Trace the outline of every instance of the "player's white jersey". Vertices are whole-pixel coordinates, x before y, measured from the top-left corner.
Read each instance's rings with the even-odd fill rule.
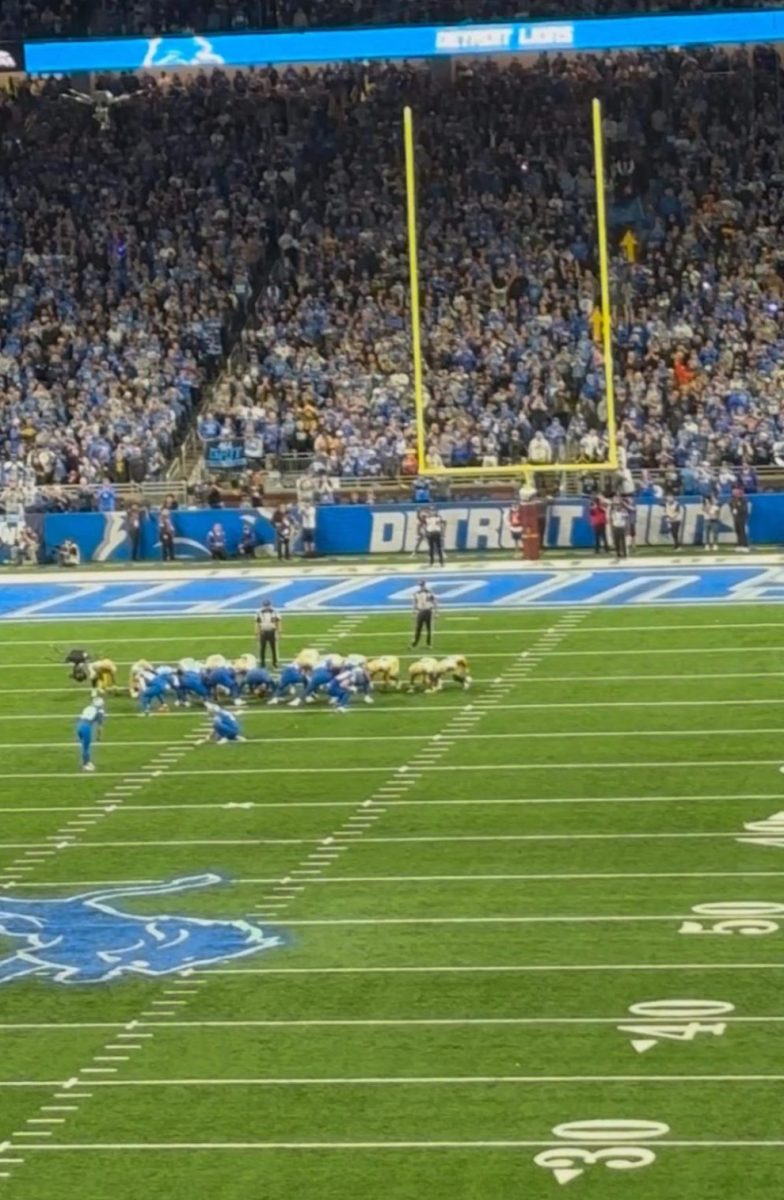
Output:
[[[399,659],[394,656],[381,656],[370,660],[367,664],[367,670],[372,680],[385,683],[398,682],[400,673],[400,666]]]
[[[131,666],[129,674],[129,693],[132,698],[137,698],[147,685],[155,676],[155,671],[151,664],[146,660],[140,660]]]
[[[419,684],[434,686],[437,680],[438,661],[432,657],[425,657],[410,665],[409,670],[409,678],[412,686]]]
[[[460,684],[467,689],[471,682],[467,659],[463,656],[451,656],[440,660],[437,664],[436,673],[439,689],[445,679],[451,679]]]

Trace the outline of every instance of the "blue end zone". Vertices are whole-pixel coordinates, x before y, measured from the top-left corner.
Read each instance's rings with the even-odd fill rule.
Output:
[[[104,583],[81,583],[74,579],[5,581],[0,588],[0,620],[61,620],[65,618],[239,615],[256,612],[263,598],[269,598],[280,610],[303,613],[409,611],[412,593],[423,572],[405,574],[294,576],[211,577],[170,579],[161,582],[117,581],[116,577]],[[784,601],[784,568],[749,566],[740,567],[694,566],[557,569],[492,571],[479,569],[438,573],[430,578],[442,608],[542,608],[579,605],[608,606],[768,601]]]

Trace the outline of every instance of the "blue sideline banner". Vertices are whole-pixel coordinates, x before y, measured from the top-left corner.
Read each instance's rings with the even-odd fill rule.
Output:
[[[417,545],[417,506],[412,505],[336,505],[317,508],[316,544],[319,555],[412,553]],[[129,561],[132,557],[132,542],[125,513],[54,514],[44,517],[44,551],[47,562],[53,560],[56,547],[67,537],[76,541],[83,561]],[[272,553],[275,538],[268,510],[186,510],[173,513],[176,557],[183,559],[209,559],[207,536],[216,521],[224,527],[229,555],[236,555],[244,530],[251,524],[259,554]],[[446,523],[445,546],[447,553],[510,549],[513,545],[507,521],[509,505],[479,503],[470,505],[446,504],[437,506]],[[555,502],[547,511],[546,546],[550,548],[585,550],[593,547],[593,537],[587,515],[587,503],[577,498]],[[751,544],[762,546],[784,542],[784,495],[768,493],[749,497]],[[662,504],[650,503],[637,507],[637,546],[665,546],[671,542]],[[701,502],[697,497],[683,500],[685,511],[681,538],[685,545],[700,545],[704,541]],[[157,512],[143,517],[138,554],[144,560],[160,560],[161,554]],[[727,504],[722,509],[719,542],[727,547],[735,545],[735,536]]]
[[[68,537],[77,544],[83,562],[127,562],[133,558],[133,544],[125,512],[108,513],[52,514],[44,518],[43,556],[45,561],[54,561],[57,547]],[[252,526],[257,546],[274,545],[274,530],[268,517],[258,510],[248,510],[219,510],[177,511],[171,514],[175,532],[175,556],[180,559],[208,559],[210,555],[207,544],[208,533],[217,521],[224,527],[228,554],[235,556],[247,525]],[[137,557],[143,560],[158,560],[162,557],[157,513],[143,514]]]
[[[784,41],[784,13],[780,10],[622,18],[602,18],[530,23],[513,22],[484,25],[435,26],[406,26],[330,31],[235,34],[25,42],[26,71],[33,75],[104,70],[170,69],[179,67],[254,66],[387,59],[406,59],[549,51],[594,51],[698,45],[770,42]]]

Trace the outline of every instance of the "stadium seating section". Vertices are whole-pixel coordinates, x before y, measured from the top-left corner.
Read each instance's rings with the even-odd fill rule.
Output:
[[[761,49],[543,60],[526,69],[483,62],[443,80],[424,67],[333,68],[106,81],[126,101],[92,107],[65,96],[67,80],[26,86],[0,99],[0,262],[3,316],[0,358],[2,461],[26,460],[45,481],[156,478],[194,417],[205,388],[215,388],[197,418],[202,436],[242,435],[255,456],[300,454],[345,477],[384,475],[411,468],[413,439],[400,114],[409,101],[417,115],[428,447],[433,466],[601,459],[604,452],[603,371],[599,341],[589,100],[598,93],[605,103],[613,268],[617,390],[629,465],[695,471],[702,466],[784,463],[781,387],[784,322],[779,84],[774,56]],[[221,375],[227,352],[236,341],[240,351]]]

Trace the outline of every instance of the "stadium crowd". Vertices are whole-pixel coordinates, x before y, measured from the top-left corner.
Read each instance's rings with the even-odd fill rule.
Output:
[[[616,14],[677,12],[739,8],[735,0],[573,0],[565,6],[556,0],[0,0],[0,37],[14,38],[21,34],[33,37],[121,34],[140,34],[151,37],[163,33],[321,28],[413,23],[544,19]],[[744,9],[763,9],[775,7],[773,0],[745,0]]]
[[[604,380],[600,346],[589,100],[597,91],[604,100],[613,228],[616,393],[629,468],[784,464],[784,424],[779,397],[784,334],[781,260],[776,243],[782,216],[780,179],[777,174],[778,83],[775,64],[763,50],[754,57],[720,51],[541,60],[532,68],[473,65],[444,85],[425,71],[392,67],[359,74],[341,71],[282,81],[327,114],[330,141],[310,147],[330,160],[330,176],[312,182],[297,207],[274,281],[263,292],[240,359],[220,385],[200,427],[204,438],[244,434],[258,455],[301,452],[329,475],[370,476],[414,469],[404,216],[399,145],[399,108],[410,99],[418,115],[418,152],[429,459],[431,467],[604,458]],[[336,103],[336,81],[361,85],[361,103]]]
[[[603,460],[606,434],[599,322],[589,101],[597,93],[604,101],[613,240],[616,390],[628,466],[679,470],[784,463],[784,416],[780,402],[784,324],[778,65],[771,53],[720,50],[586,57],[461,66],[450,81],[424,68],[397,65],[113,79],[123,103],[89,106],[66,96],[67,81],[50,81],[0,98],[0,273],[0,433],[3,462],[25,459],[42,483],[156,478],[191,419],[259,285],[257,302],[229,371],[220,377],[198,422],[202,438],[241,437],[253,458],[297,454],[330,476],[378,476],[414,470],[405,222],[400,139],[400,108],[411,102],[417,121],[428,459],[432,467]]]

